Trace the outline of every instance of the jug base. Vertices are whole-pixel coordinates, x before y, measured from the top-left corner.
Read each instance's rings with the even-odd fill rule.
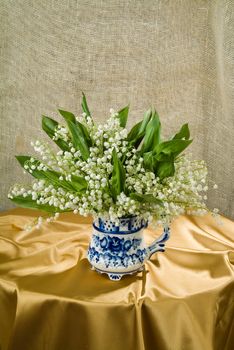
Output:
[[[93,266],[92,265],[91,269],[96,271],[100,274],[106,274],[109,278],[109,279],[113,281],[117,281],[121,280],[122,277],[126,275],[131,275],[140,272],[142,272],[144,269],[145,268],[144,265],[139,268],[135,270],[126,272],[127,271],[123,272],[107,271],[106,271],[99,269]]]

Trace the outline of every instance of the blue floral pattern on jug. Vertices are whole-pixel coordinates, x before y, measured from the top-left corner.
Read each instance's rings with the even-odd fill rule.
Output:
[[[147,227],[147,223],[144,219],[134,216],[135,217],[121,218],[118,225],[112,221],[99,218],[93,223],[94,232],[89,246],[87,258],[95,270],[101,273],[107,273],[110,279],[115,280],[119,280],[123,275],[135,273],[136,272],[142,270],[145,261],[156,251],[164,251],[164,243],[169,237],[169,228],[164,228],[163,234],[148,247],[145,245],[142,234],[143,229]]]
[[[94,234],[93,238],[94,246],[89,247],[88,256],[90,262],[101,263],[106,267],[127,267],[134,264],[138,262],[142,263],[146,256],[146,249],[137,249],[141,243],[141,239],[126,239],[122,238],[114,237],[108,235],[102,238]],[[129,251],[132,251],[132,254],[129,254]]]

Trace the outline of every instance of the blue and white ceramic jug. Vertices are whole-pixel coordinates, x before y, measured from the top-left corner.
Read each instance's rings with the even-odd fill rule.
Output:
[[[93,226],[93,235],[89,247],[87,256],[92,268],[101,273],[106,273],[111,280],[120,280],[123,275],[131,274],[143,270],[144,264],[151,256],[154,253],[158,251],[164,251],[164,242],[169,238],[170,234],[169,227],[165,227],[162,235],[158,238],[148,247],[144,242],[142,232],[147,226],[147,222],[140,217],[134,216],[134,217],[121,218],[118,227],[111,220],[104,220],[100,218],[94,221]]]

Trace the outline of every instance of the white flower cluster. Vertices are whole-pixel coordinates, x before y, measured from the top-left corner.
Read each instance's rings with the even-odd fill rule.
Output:
[[[54,136],[55,140],[61,139],[69,143],[70,151],[60,151],[55,153],[48,144],[38,141],[31,143],[35,151],[40,154],[42,161],[37,161],[32,157],[23,167],[31,173],[35,171],[54,172],[59,175],[59,179],[52,184],[49,177],[35,180],[30,186],[15,185],[9,193],[9,198],[20,196],[24,198],[30,197],[41,208],[50,206],[52,213],[54,207],[54,214],[48,221],[54,220],[59,216],[59,212],[70,211],[86,216],[90,214],[94,217],[101,216],[117,221],[120,217],[132,215],[140,215],[146,219],[161,224],[167,224],[176,216],[184,213],[201,215],[208,211],[205,202],[207,198],[205,193],[208,189],[207,180],[207,168],[203,161],[192,160],[190,156],[181,156],[176,159],[174,176],[165,178],[161,180],[152,172],[145,169],[143,159],[134,147],[130,146],[127,140],[127,130],[120,126],[120,122],[115,111],[110,109],[110,118],[103,124],[96,127],[91,117],[84,114],[76,120],[82,122],[89,132],[93,143],[89,150],[90,154],[87,160],[82,159],[80,151],[74,148],[67,128],[59,125]],[[124,156],[123,164],[126,174],[125,190],[119,194],[116,201],[113,200],[110,189],[110,180],[113,169],[112,156],[114,148],[120,160]],[[150,202],[142,203],[130,197],[130,193],[136,193],[144,195],[152,195],[162,201],[163,205]],[[86,181],[87,185],[82,191],[77,191],[71,186],[74,176],[81,177]],[[44,220],[40,217],[36,224],[38,228]]]
[[[53,136],[53,140],[56,140],[54,141],[61,139],[65,140],[63,141],[68,141],[69,139],[69,132],[67,128],[66,127],[59,124],[57,127],[56,132],[55,130],[55,135]]]

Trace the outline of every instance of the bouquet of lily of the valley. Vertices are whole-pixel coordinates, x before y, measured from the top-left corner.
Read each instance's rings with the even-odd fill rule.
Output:
[[[208,189],[207,180],[207,169],[204,160],[194,160],[183,152],[191,143],[190,134],[188,124],[184,124],[178,132],[168,140],[163,140],[161,136],[161,124],[157,112],[153,109],[149,109],[144,115],[142,120],[132,127],[129,132],[126,128],[129,106],[116,112],[111,108],[109,117],[104,124],[97,125],[90,113],[84,93],[82,103],[83,114],[77,118],[72,112],[58,110],[65,121],[64,125],[46,116],[42,116],[42,128],[60,149],[54,150],[52,143],[37,141],[31,143],[35,151],[39,153],[40,157],[20,155],[16,157],[22,167],[34,177],[34,181],[28,186],[16,185],[10,190],[8,197],[14,202],[22,207],[40,209],[51,214],[46,219],[51,221],[58,217],[60,212],[72,211],[85,216],[102,217],[118,222],[119,218],[136,215],[159,224],[167,225],[175,217],[181,214],[203,214],[209,211],[205,203],[206,197],[205,193]],[[38,217],[37,228],[45,218]]]

